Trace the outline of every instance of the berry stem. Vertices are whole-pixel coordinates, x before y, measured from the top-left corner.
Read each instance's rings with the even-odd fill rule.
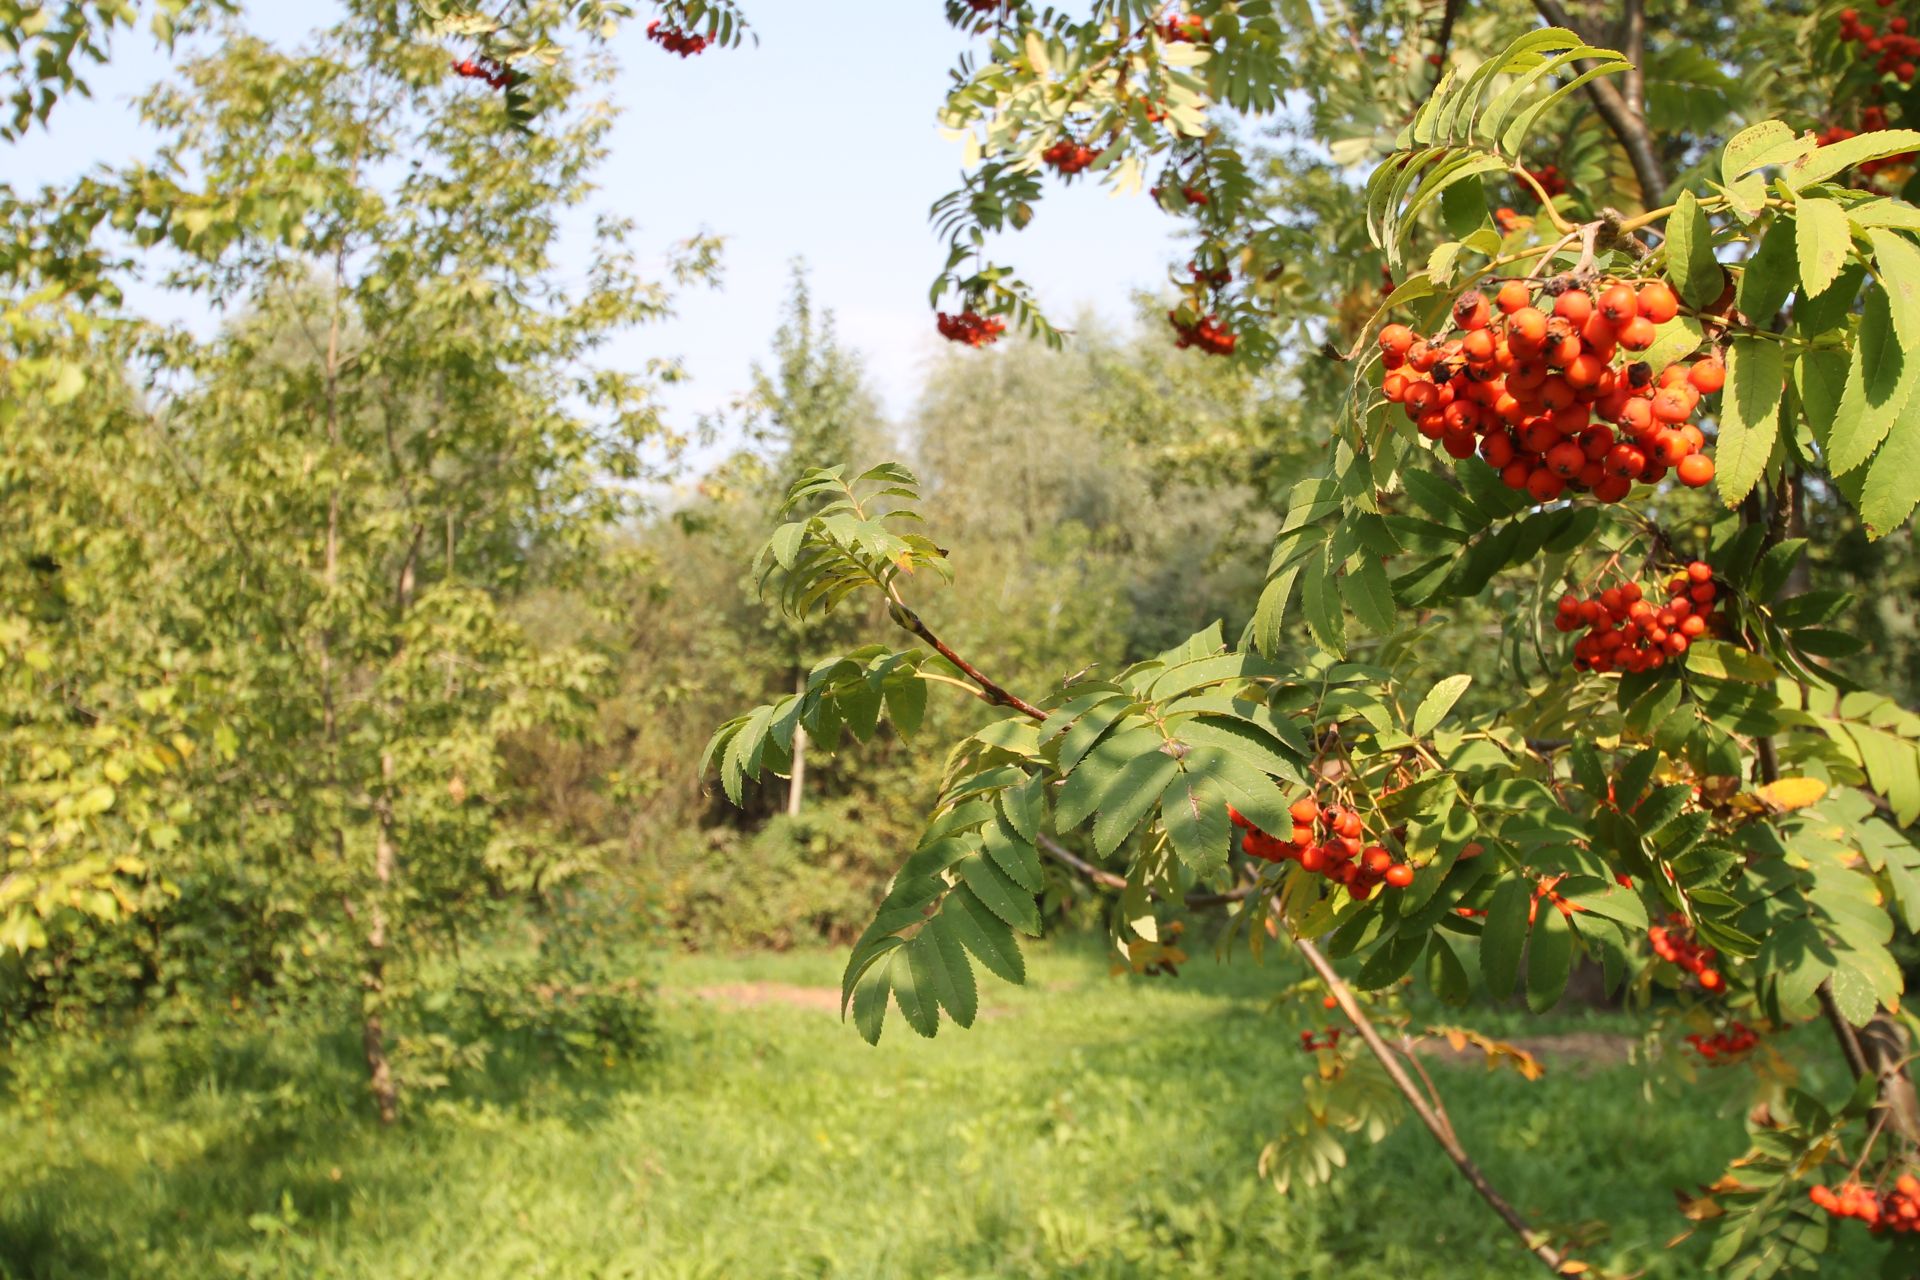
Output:
[[[961,656],[935,634],[914,611],[907,607],[892,584],[887,584],[887,593],[890,603],[890,616],[896,624],[920,638],[975,683],[990,701],[1013,709],[1037,721],[1045,721],[1046,713],[998,684]]]

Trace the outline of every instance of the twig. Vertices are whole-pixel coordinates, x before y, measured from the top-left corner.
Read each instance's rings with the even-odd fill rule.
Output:
[[[1037,721],[1044,721],[1047,715],[1044,711],[1000,686],[952,649],[925,625],[917,614],[903,603],[896,592],[889,588],[891,618],[895,623],[923,640],[970,679],[974,681],[992,702],[1011,708]]]
[[[1348,987],[1312,941],[1288,931],[1296,947],[1319,976],[1399,1092],[1473,1188],[1523,1243],[1553,1274],[1560,1274],[1565,1261],[1492,1186],[1461,1145],[1443,1111],[1437,1108],[1437,1092],[1432,1102],[1424,1095],[1359,1006]],[[1078,857],[1043,834],[1037,844],[1050,856],[1097,883],[1112,888],[1125,888],[1126,879]],[[1251,892],[1251,888],[1234,892],[1243,898]]]
[[[1085,860],[1042,833],[1037,836],[1037,843],[1043,852],[1091,881],[1108,888],[1123,889],[1127,886],[1127,879]],[[1244,900],[1255,892],[1255,887],[1250,885],[1219,893],[1188,894],[1181,900],[1188,909],[1200,909],[1221,906]]]
[[[1445,1119],[1428,1103],[1391,1048],[1385,1043],[1329,961],[1310,940],[1294,935],[1295,946],[1327,987],[1399,1092],[1471,1186],[1533,1255],[1554,1275],[1562,1274],[1566,1259],[1543,1238],[1493,1186],[1457,1140]]]

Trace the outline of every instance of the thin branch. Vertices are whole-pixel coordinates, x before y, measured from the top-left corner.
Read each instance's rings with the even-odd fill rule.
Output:
[[[1455,25],[1465,0],[1447,0],[1438,32],[1434,66],[1436,87],[1446,74],[1447,63]]]
[[[1042,833],[1037,836],[1037,843],[1043,852],[1093,882],[1109,888],[1124,889],[1128,883],[1126,878],[1085,860]],[[1255,887],[1250,885],[1219,893],[1189,894],[1182,899],[1183,905],[1190,909],[1202,909],[1222,906],[1245,900],[1255,892]]]
[[[1331,963],[1309,939],[1295,935],[1295,946],[1315,971],[1408,1104],[1467,1181],[1526,1248],[1554,1275],[1561,1275],[1566,1260],[1497,1191],[1461,1145],[1442,1116],[1437,1113],[1408,1074],[1393,1050],[1385,1043]]]
[[[1640,187],[1643,205],[1650,209],[1659,203],[1669,185],[1664,170],[1643,116],[1611,82],[1603,77],[1594,77],[1583,85],[1598,112],[1627,153]],[[1552,25],[1575,31],[1573,20],[1556,0],[1534,0],[1535,9]],[[1582,59],[1574,65],[1583,72],[1592,69],[1590,63]]]
[[[902,602],[897,592],[889,588],[891,618],[898,625],[920,638],[970,679],[974,681],[993,703],[1009,707],[1037,721],[1044,721],[1047,715],[1044,711],[1000,686],[952,649],[925,625],[922,619]]]
[[[1554,1274],[1559,1276],[1565,1261],[1494,1187],[1462,1147],[1444,1113],[1420,1089],[1409,1076],[1395,1051],[1384,1042],[1332,965],[1309,939],[1291,934],[1296,947],[1326,985],[1339,1006],[1412,1109],[1473,1188],[1529,1250]],[[1042,834],[1038,839],[1039,846],[1052,857],[1096,883],[1112,888],[1125,888],[1127,879],[1084,860]],[[1252,890],[1234,891],[1245,898]]]

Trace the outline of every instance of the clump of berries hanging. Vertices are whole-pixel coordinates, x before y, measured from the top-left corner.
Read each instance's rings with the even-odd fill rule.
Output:
[[[1671,916],[1666,926],[1654,926],[1649,929],[1649,941],[1656,955],[1695,976],[1703,990],[1713,993],[1725,988],[1725,978],[1712,966],[1717,957],[1717,950],[1695,942],[1681,917]]]
[[[1171,15],[1161,24],[1159,30],[1163,40],[1169,43],[1205,43],[1211,38],[1206,21],[1197,15]]]
[[[1207,354],[1225,356],[1233,354],[1238,342],[1237,335],[1224,325],[1217,315],[1210,313],[1193,320],[1185,320],[1178,309],[1169,312],[1169,319],[1177,334],[1175,346],[1181,348],[1197,347]]]
[[[699,54],[708,47],[709,41],[706,36],[689,32],[679,27],[667,24],[657,19],[649,23],[645,37],[661,45],[665,50],[685,58]]]
[[[1559,599],[1554,626],[1560,632],[1571,632],[1585,625],[1589,630],[1574,646],[1573,663],[1577,670],[1640,672],[1661,667],[1670,659],[1684,654],[1694,641],[1712,632],[1715,622],[1714,608],[1718,593],[1709,564],[1695,560],[1666,584],[1667,602],[1656,606],[1637,582],[1623,581],[1582,600],[1570,592]]]
[[[1069,137],[1063,137],[1052,144],[1042,152],[1042,161],[1064,176],[1070,177],[1088,168],[1098,158],[1099,152]]]
[[[1891,16],[1882,31],[1863,19],[1856,8],[1840,10],[1837,19],[1842,40],[1859,45],[1862,56],[1872,59],[1873,71],[1882,76],[1891,75],[1905,84],[1912,84],[1916,77],[1916,62],[1920,60],[1920,39],[1910,33],[1911,21],[1905,16]]]
[[[1730,1023],[1726,1030],[1710,1034],[1692,1033],[1684,1037],[1695,1053],[1711,1066],[1722,1066],[1750,1050],[1758,1043],[1759,1035],[1755,1030],[1736,1020]]]
[[[985,317],[970,309],[953,315],[943,312],[936,313],[938,330],[945,339],[978,348],[994,344],[1005,332],[1005,322],[997,317]]]
[[[1814,1204],[1835,1218],[1855,1218],[1865,1223],[1874,1234],[1908,1234],[1920,1229],[1920,1179],[1908,1172],[1898,1177],[1891,1191],[1883,1194],[1850,1178],[1836,1189],[1819,1184],[1810,1189],[1809,1196]]]
[[[1403,324],[1388,324],[1378,338],[1385,368],[1381,387],[1389,400],[1402,406],[1421,434],[1461,461],[1477,452],[1511,488],[1525,490],[1539,503],[1554,501],[1570,488],[1612,504],[1626,498],[1635,483],[1655,484],[1672,472],[1688,487],[1705,487],[1715,476],[1702,431],[1691,421],[1705,397],[1720,390],[1727,375],[1717,355],[1656,369],[1634,356],[1655,344],[1658,325],[1675,318],[1680,304],[1664,281],[1608,281],[1591,290],[1562,275],[1547,282],[1539,298],[1527,280],[1508,281],[1491,301],[1477,290],[1462,294],[1453,307],[1451,335],[1425,340]]]
[[[1336,1049],[1342,1034],[1342,1028],[1335,1026],[1325,1027],[1318,1037],[1311,1029],[1300,1032],[1303,1052],[1316,1052],[1323,1049],[1330,1050]]]
[[[495,90],[504,90],[516,82],[518,77],[511,69],[491,58],[483,56],[479,58],[469,58],[454,60],[452,70],[462,78],[482,80]]]
[[[1005,7],[1009,0],[964,0],[968,8],[979,14],[989,13]]]
[[[1556,164],[1548,164],[1537,170],[1527,170],[1528,175],[1541,192],[1550,198],[1564,194],[1568,188],[1566,180]]]
[[[1396,861],[1390,849],[1365,843],[1365,826],[1358,812],[1343,806],[1323,806],[1311,796],[1296,801],[1289,810],[1293,825],[1286,838],[1264,832],[1231,807],[1228,816],[1243,832],[1242,847],[1248,856],[1271,862],[1294,861],[1309,871],[1344,886],[1355,899],[1364,900],[1381,884],[1402,888],[1412,883],[1415,871],[1410,864]]]

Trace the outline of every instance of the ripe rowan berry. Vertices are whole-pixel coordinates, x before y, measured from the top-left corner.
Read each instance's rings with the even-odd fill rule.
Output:
[[[1636,300],[1638,314],[1656,325],[1666,323],[1678,314],[1679,304],[1678,299],[1670,287],[1662,281],[1652,281],[1642,286],[1638,292]]]
[[[1618,282],[1604,290],[1598,298],[1596,310],[1604,320],[1617,327],[1625,324],[1638,316],[1637,294],[1632,286]]]
[[[1411,865],[1404,863],[1398,863],[1387,868],[1384,873],[1384,880],[1388,885],[1399,888],[1405,888],[1413,883],[1414,875],[1414,870]]]
[[[1531,290],[1524,281],[1513,280],[1504,283],[1496,295],[1496,304],[1501,312],[1509,315],[1531,304]]]
[[[1716,473],[1714,461],[1705,454],[1693,453],[1680,460],[1675,469],[1676,473],[1682,484],[1694,488],[1702,488],[1712,483]]]
[[[1723,388],[1726,377],[1726,368],[1718,357],[1710,356],[1693,363],[1690,367],[1687,375],[1689,383],[1703,395],[1716,393]]]
[[[1642,351],[1651,347],[1658,338],[1653,322],[1642,316],[1634,316],[1619,326],[1617,337],[1620,347],[1630,351]]]

